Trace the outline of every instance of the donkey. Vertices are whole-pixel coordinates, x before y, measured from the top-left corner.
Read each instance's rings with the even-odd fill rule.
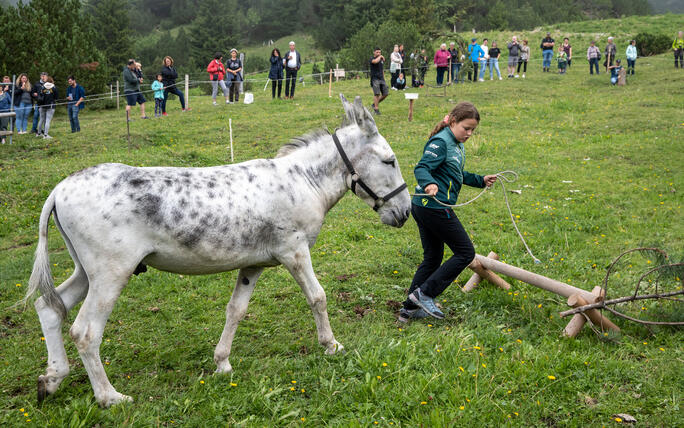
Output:
[[[38,244],[26,299],[39,289],[42,295],[35,303],[48,352],[47,374],[38,377],[38,401],[55,392],[70,370],[60,328],[68,311],[83,299],[82,305],[69,331],[89,376],[97,402],[104,407],[133,399],[116,391],[107,378],[99,354],[104,327],[118,297],[132,275],[146,270],[146,266],[181,274],[207,274],[239,269],[236,285],[226,309],[226,323],[214,353],[217,374],[232,371],[229,359],[233,339],[239,322],[244,316],[257,280],[265,267],[284,265],[300,286],[314,315],[319,342],[330,355],[344,348],[333,335],[328,318],[326,296],[314,273],[310,254],[327,212],[350,190],[377,211],[383,224],[401,227],[409,216],[410,199],[396,157],[358,96],[352,105],[340,94],[345,113],[342,127],[332,134],[321,130],[296,139],[281,147],[275,159],[259,159],[238,164],[201,168],[148,167],[140,168],[119,164],[102,164],[76,172],[59,183],[47,198],[40,216]],[[52,214],[74,263],[75,271],[65,282],[54,289],[49,262],[47,234],[49,218]]]

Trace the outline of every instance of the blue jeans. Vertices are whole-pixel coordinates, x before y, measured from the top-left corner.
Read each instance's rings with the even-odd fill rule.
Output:
[[[498,59],[494,58],[490,58],[489,61],[490,74],[490,78],[493,78],[494,73],[494,69],[495,69],[499,78],[501,78],[501,75],[499,67],[499,63]]]
[[[80,124],[78,116],[80,111],[80,107],[73,105],[67,105],[67,111],[70,122],[72,134],[74,132],[80,132]]]
[[[452,80],[453,82],[458,83],[458,75],[461,67],[461,63],[452,63],[451,68]]]
[[[31,133],[37,133],[37,128],[40,116],[40,112],[37,104],[33,106],[33,120],[32,124]]]
[[[162,112],[165,113],[166,111],[166,105],[168,98],[169,93],[177,95],[180,99],[181,107],[184,111],[185,105],[184,94],[175,86],[171,86],[173,87],[168,87],[164,89],[162,105]]]
[[[480,64],[479,79],[483,79],[485,74],[486,67],[488,62],[486,59],[482,59],[481,61],[480,59]]]
[[[627,69],[627,73],[630,74],[630,72],[633,76],[634,72],[634,71],[636,59],[630,60],[632,59],[627,59],[628,68]]]
[[[543,50],[543,67],[546,68],[550,68],[551,62],[554,54],[554,50]]]
[[[31,103],[27,103],[21,102],[19,106],[16,109],[16,128],[17,132],[27,132],[28,118],[32,107]]]
[[[589,61],[590,74],[593,74],[593,68],[591,67],[595,67],[596,71],[596,74],[599,74],[599,59],[597,58],[590,58]]]

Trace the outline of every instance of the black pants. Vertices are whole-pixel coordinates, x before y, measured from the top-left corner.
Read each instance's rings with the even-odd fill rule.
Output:
[[[478,74],[479,62],[473,62],[472,81],[475,82],[476,82],[478,78]],[[471,80],[471,72],[468,72],[468,80]]]
[[[528,61],[526,60],[520,60],[518,63],[517,67],[517,71],[519,74],[522,65],[524,64],[523,71],[523,73],[527,73],[526,72]]]
[[[285,94],[286,97],[294,97],[297,74],[298,69],[286,68]]]
[[[174,85],[175,86],[170,86],[164,89],[164,96],[162,104],[162,112],[166,113],[166,106],[168,98],[169,93],[174,94],[178,96],[181,104],[181,108],[184,110],[185,109],[185,105],[184,94]]]
[[[412,215],[418,226],[424,253],[424,257],[415,274],[408,294],[413,292],[416,288],[420,288],[422,293],[432,298],[439,296],[471,262],[475,256],[475,251],[472,243],[467,233],[454,213],[452,209],[434,209],[412,205]],[[444,243],[453,251],[453,256],[442,264],[444,253]],[[404,307],[408,309],[415,309],[416,305],[408,299],[404,303]]]
[[[282,79],[271,80],[272,86],[272,98],[276,98],[276,85],[277,87],[277,95],[279,99],[281,97],[282,83]]]
[[[239,100],[240,86],[241,82],[237,80],[234,80],[230,82],[229,95],[229,100],[232,102],[239,102]]]
[[[674,51],[674,54],[675,68],[684,68],[684,49],[678,49]],[[678,63],[678,59],[679,61],[679,66]]]
[[[396,82],[398,78],[400,73],[400,69],[398,69],[393,73],[391,73],[391,87],[394,88],[396,87]]]

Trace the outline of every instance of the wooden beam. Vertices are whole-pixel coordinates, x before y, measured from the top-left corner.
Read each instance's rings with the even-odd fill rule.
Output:
[[[575,314],[565,328],[563,332],[563,335],[570,338],[573,338],[577,336],[585,324],[586,322],[586,317],[582,314]],[[605,294],[600,286],[596,286],[592,291],[592,295],[595,295],[594,302],[603,300],[604,293]]]
[[[584,312],[587,316],[592,322],[594,324],[601,327],[602,329],[606,329],[616,331],[620,331],[620,328],[614,324],[609,320],[603,316],[599,310],[595,309],[591,309]],[[582,296],[576,294],[569,297],[567,302],[569,306],[575,307],[582,306],[589,304]]]
[[[478,273],[473,270],[473,274],[471,277],[462,289],[465,292],[469,292],[476,288],[479,284],[481,282],[482,278]],[[499,255],[492,251],[488,255],[487,257],[492,259],[499,260]]]
[[[482,278],[499,287],[508,291],[511,287],[507,282],[493,272],[483,267],[481,263],[477,260],[473,260],[468,267],[471,269]],[[464,292],[471,291],[463,289]]]

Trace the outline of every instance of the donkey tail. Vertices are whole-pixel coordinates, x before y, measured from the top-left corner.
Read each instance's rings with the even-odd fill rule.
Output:
[[[35,258],[33,270],[29,280],[29,284],[27,292],[22,301],[24,305],[33,294],[39,289],[46,304],[57,311],[61,315],[62,319],[66,318],[67,312],[64,303],[59,294],[55,290],[50,266],[48,250],[48,230],[49,220],[55,207],[55,191],[53,190],[46,200],[41,213],[39,225],[39,239],[35,254]]]

